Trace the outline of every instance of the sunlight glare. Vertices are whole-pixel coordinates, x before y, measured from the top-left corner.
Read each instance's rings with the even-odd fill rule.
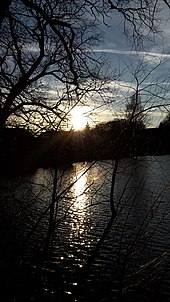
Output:
[[[85,115],[85,111],[83,107],[76,107],[72,109],[71,114],[71,121],[73,129],[77,131],[82,130],[85,128],[88,122],[88,120],[86,116]]]
[[[87,176],[84,168],[80,168],[80,165],[79,168],[77,172],[76,171],[75,179],[76,181],[73,187],[73,195],[75,196],[75,200],[73,204],[74,219],[74,223],[72,224],[71,225],[72,231],[70,235],[70,238],[73,238],[77,232],[80,235],[84,233],[85,227],[85,219],[87,210],[86,209],[87,205],[86,202],[88,197],[85,191],[86,190],[87,180]]]
[[[79,171],[76,176],[77,178],[77,180],[75,184],[75,190],[76,202],[74,206],[75,206],[77,210],[80,209],[80,210],[84,209],[85,205],[85,200],[86,202],[87,197],[84,191],[85,191],[86,184],[87,182],[87,178],[86,174],[83,174],[85,170],[83,169]]]

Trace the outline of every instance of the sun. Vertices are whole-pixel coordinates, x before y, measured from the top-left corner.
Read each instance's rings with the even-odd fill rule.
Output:
[[[71,122],[73,130],[80,131],[78,130],[83,130],[86,126],[88,122],[88,118],[85,116],[86,110],[82,107],[76,107],[72,109],[70,113],[71,113]]]

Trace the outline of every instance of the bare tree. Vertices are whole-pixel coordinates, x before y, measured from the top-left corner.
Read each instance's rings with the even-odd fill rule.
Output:
[[[92,2],[87,0],[77,1],[68,0],[64,2],[21,0],[13,0],[5,3],[1,18],[1,64],[0,77],[1,87],[0,126],[2,127],[7,123],[17,117],[17,121],[28,124],[42,124],[42,119],[45,125],[53,121],[49,118],[49,113],[56,115],[58,120],[65,118],[65,105],[74,100],[74,103],[86,93],[90,90],[99,90],[99,83],[102,78],[106,80],[106,77],[101,75],[101,62],[100,58],[95,59],[92,49],[92,45],[99,42],[100,38],[100,33],[99,26],[100,22],[107,22],[107,17],[116,13],[120,14],[124,25],[124,31],[128,34],[129,25],[131,26],[133,42],[141,41],[152,32],[156,32],[155,24],[158,1],[120,1],[96,1]],[[52,89],[55,91],[56,96],[52,102],[51,96],[48,92]],[[102,73],[105,70],[102,64]],[[143,29],[145,29],[145,34],[143,34]],[[35,112],[37,112],[37,118]]]
[[[127,31],[127,23],[132,24],[132,35],[135,43],[139,41],[138,37],[142,34],[142,24],[149,32],[154,31],[155,13],[159,1],[79,1],[45,1],[37,0],[33,1],[23,0],[17,1],[13,0],[3,19],[1,28],[2,32],[1,39],[2,48],[1,63],[1,104],[0,115],[1,127],[13,117],[24,119],[26,123],[40,124],[41,129],[43,125],[37,117],[38,112],[46,123],[55,123],[54,119],[50,119],[49,112],[61,120],[66,117],[66,102],[70,103],[74,106],[88,91],[98,90],[98,84],[101,80],[99,61],[90,57],[91,53],[90,49],[92,41],[98,41],[99,36],[94,36],[91,29],[96,29],[99,19],[112,11],[121,14]],[[49,171],[40,171],[30,183],[25,191],[16,183],[16,188],[13,192],[14,196],[9,199],[9,209],[14,211],[19,222],[20,229],[24,225],[26,232],[30,232],[36,246],[36,230],[39,226],[38,240],[40,252],[43,248],[43,262],[41,266],[44,275],[54,271],[48,268],[47,255],[53,244],[53,237],[58,231],[58,227],[68,216],[67,227],[71,224],[72,230],[70,238],[74,238],[74,231],[79,232],[79,226],[75,226],[76,222],[70,223],[70,219],[83,210],[75,208],[69,215],[70,208],[75,204],[78,195],[89,195],[89,200],[83,209],[95,208],[95,213],[100,220],[98,205],[102,205],[101,215],[105,212],[107,203],[108,214],[104,228],[102,224],[98,239],[94,231],[94,242],[87,254],[92,253],[86,263],[87,267],[94,262],[112,228],[114,225],[114,236],[120,230],[120,240],[114,244],[114,251],[118,253],[120,269],[116,272],[120,273],[118,294],[119,302],[127,285],[124,281],[126,276],[135,278],[137,274],[141,270],[143,262],[136,266],[133,271],[128,268],[129,259],[135,262],[135,255],[141,256],[142,252],[139,248],[138,244],[141,238],[147,236],[147,240],[143,244],[143,250],[150,240],[150,236],[154,235],[160,223],[148,230],[149,223],[154,211],[157,212],[161,203],[158,195],[153,201],[148,209],[144,194],[141,187],[146,180],[141,177],[136,185],[139,190],[133,191],[134,184],[133,171],[127,169],[127,177],[121,187],[121,181],[125,174],[125,166],[119,171],[122,152],[125,132],[124,131],[116,160],[103,175],[104,166],[107,170],[107,164],[102,164],[98,179],[99,185],[95,184],[96,170],[92,173],[83,188],[84,192],[71,192],[78,179],[88,172],[94,164],[88,166],[82,174],[75,180],[71,179],[73,175],[70,171],[69,180],[63,174],[56,166],[53,175],[49,181]],[[132,234],[126,233],[131,222],[129,217],[136,218],[136,200],[142,191],[145,204],[142,200],[146,210],[140,221],[137,221],[137,232],[132,228]],[[51,82],[55,78],[54,86],[57,91],[57,98],[52,102],[45,90],[51,88]],[[129,109],[133,118],[138,105],[138,93],[135,92],[132,98],[133,104]],[[45,284],[47,277],[41,279],[43,284],[41,289],[44,295],[49,284]],[[22,216],[23,212],[29,220],[28,225]],[[62,92],[57,88],[57,84],[62,84]],[[101,191],[106,184],[106,195]],[[94,216],[92,216],[92,223],[96,228],[95,221]],[[159,262],[159,256],[154,263],[155,267]],[[102,174],[107,183],[101,182]],[[17,201],[19,205],[19,211],[15,209]],[[4,197],[6,199],[6,192],[10,192],[8,185]],[[35,198],[29,196],[34,190]],[[76,237],[77,243],[80,237],[80,232]],[[138,166],[134,166],[134,170],[138,172]],[[2,197],[1,208],[5,203]],[[120,191],[115,189],[120,184]],[[13,198],[14,206],[12,207],[11,198]],[[145,267],[153,263],[148,262]],[[165,215],[163,210],[162,221]],[[61,213],[59,217],[59,205]],[[18,263],[24,263],[23,259]],[[92,88],[90,81],[94,84]],[[144,275],[140,274],[142,280]],[[141,233],[144,228],[144,235]],[[26,205],[22,203],[26,200]],[[35,278],[35,268],[33,264]],[[25,243],[29,244],[29,240]]]
[[[130,99],[126,105],[126,116],[129,121],[130,122],[136,124],[136,126],[144,127],[144,118],[142,113],[143,113],[144,108],[141,103],[140,97],[137,91],[136,93],[131,96]]]
[[[14,0],[9,7],[8,12],[3,20],[1,27],[1,106],[0,114],[1,127],[5,124],[8,119],[14,115],[21,117],[25,116],[28,117],[34,110],[39,111],[43,116],[43,111],[54,114],[60,119],[63,117],[63,113],[59,106],[63,101],[63,107],[66,102],[71,101],[71,96],[74,91],[74,99],[80,97],[81,91],[80,84],[91,78],[95,81],[99,79],[99,73],[97,69],[97,62],[90,58],[89,54],[86,50],[93,43],[99,39],[98,33],[94,34],[95,28],[95,20],[89,20],[88,13],[85,5],[74,3],[71,1],[56,3],[50,1],[46,2],[38,1],[16,1]],[[53,89],[56,93],[56,101],[52,102],[49,95],[45,95],[48,89]],[[93,60],[96,63],[94,68]],[[60,88],[56,87],[60,84]]]

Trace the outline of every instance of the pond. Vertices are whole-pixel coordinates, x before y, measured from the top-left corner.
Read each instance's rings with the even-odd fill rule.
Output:
[[[115,165],[115,161],[105,161],[86,163],[76,163],[68,169],[38,169],[34,174],[16,178],[6,179],[1,179],[0,216],[1,232],[0,236],[1,252],[1,283],[3,287],[1,294],[5,301],[123,301],[169,301],[170,295],[170,257],[169,253],[170,235],[170,156],[155,157],[149,156],[135,159],[123,159],[119,162],[115,180],[114,195],[114,202],[117,214],[102,245],[91,263],[87,266],[88,260],[98,244],[102,235],[108,224],[111,216],[110,203],[110,193],[113,169]],[[49,231],[49,222],[52,197],[55,201],[53,210],[52,231]]]

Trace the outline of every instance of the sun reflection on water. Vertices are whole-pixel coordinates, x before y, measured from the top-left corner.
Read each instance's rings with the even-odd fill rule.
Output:
[[[103,174],[103,170],[102,170],[97,167],[92,163],[80,163],[74,165],[71,176],[71,181],[73,184],[69,192],[69,199],[67,200],[67,204],[69,209],[66,223],[67,231],[66,235],[68,240],[67,255],[67,261],[72,261],[74,267],[83,268],[85,260],[90,253],[93,248],[95,244],[94,236],[96,236],[95,231],[96,225],[98,222],[99,215],[97,199],[97,193],[100,188],[100,183],[102,180],[101,175]]]
[[[77,235],[75,236],[79,236],[84,233],[85,227],[86,209],[87,205],[86,203],[88,198],[87,195],[86,189],[87,185],[87,177],[86,168],[82,167],[84,168],[78,169],[79,170],[75,173],[75,177],[74,179],[75,183],[73,187],[73,192],[74,200],[72,208],[72,216],[73,220],[71,224],[72,228],[72,232],[71,237]]]
[[[84,210],[85,206],[85,203],[87,199],[87,196],[85,191],[86,187],[87,180],[87,176],[85,172],[85,170],[84,168],[77,173],[76,174],[76,181],[74,187],[74,192],[76,199],[74,204],[74,208],[77,210]]]

